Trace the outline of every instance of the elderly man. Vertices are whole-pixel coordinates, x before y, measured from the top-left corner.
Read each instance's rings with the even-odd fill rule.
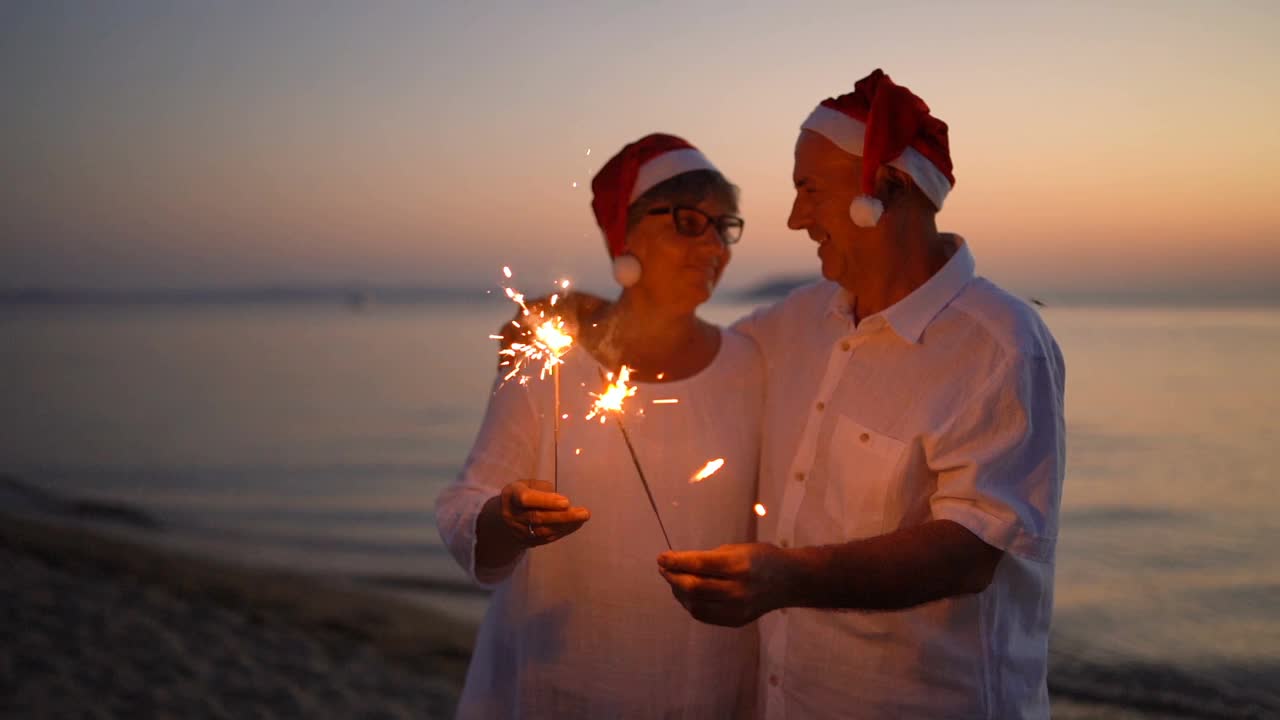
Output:
[[[788,225],[815,240],[824,278],[738,323],[764,350],[768,372],[760,496],[768,514],[760,521],[757,543],[725,546],[710,551],[662,553],[659,570],[692,616],[709,623],[739,625],[761,618],[760,714],[766,718],[1047,718],[1046,655],[1052,605],[1054,554],[1064,467],[1064,363],[1054,339],[1033,308],[975,274],[974,256],[963,239],[937,232],[935,216],[954,183],[946,127],[916,95],[878,70],[856,84],[854,92],[822,102],[804,122],[795,150],[795,199]]]

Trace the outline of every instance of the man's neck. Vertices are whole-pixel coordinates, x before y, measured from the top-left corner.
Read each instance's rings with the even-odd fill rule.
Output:
[[[855,323],[885,310],[905,298],[926,282],[944,266],[955,250],[955,236],[941,234],[929,227],[929,231],[908,235],[899,240],[886,240],[866,248],[848,274],[840,283],[851,297],[851,310]]]

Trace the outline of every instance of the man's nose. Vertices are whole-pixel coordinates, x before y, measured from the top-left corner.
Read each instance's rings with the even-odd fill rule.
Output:
[[[808,209],[804,205],[801,197],[798,193],[794,201],[787,222],[788,228],[794,230],[802,230],[806,228],[808,224]]]

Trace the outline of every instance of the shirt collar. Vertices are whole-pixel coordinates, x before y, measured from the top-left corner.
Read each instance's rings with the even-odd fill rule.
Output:
[[[928,325],[960,292],[975,276],[975,261],[964,239],[957,235],[952,235],[957,247],[951,258],[932,276],[923,284],[901,300],[877,314],[863,319],[864,323],[878,316],[882,317],[899,336],[911,343],[917,343]],[[853,297],[845,288],[838,286],[830,301],[827,312],[852,322],[851,307]]]

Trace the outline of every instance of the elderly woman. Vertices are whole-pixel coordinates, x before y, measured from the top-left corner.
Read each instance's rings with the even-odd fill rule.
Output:
[[[752,341],[696,317],[724,272],[744,225],[737,212],[737,191],[696,148],[670,135],[651,135],[629,145],[607,163],[593,180],[593,210],[604,235],[622,293],[585,321],[561,367],[561,426],[556,459],[553,440],[554,397],[551,380],[498,380],[476,442],[458,479],[437,498],[438,527],[453,555],[477,582],[496,589],[478,637],[458,712],[459,718],[727,718],[750,714],[756,653],[755,630],[718,628],[696,622],[676,603],[655,568],[655,556],[666,548],[662,525],[676,548],[707,548],[751,539],[755,496],[762,365]],[[662,519],[659,525],[615,418],[588,420],[592,396],[625,364],[639,393],[628,401],[622,418]],[[714,458],[724,458],[723,469],[705,481],[690,481],[696,472]],[[558,493],[548,482],[558,473]]]

